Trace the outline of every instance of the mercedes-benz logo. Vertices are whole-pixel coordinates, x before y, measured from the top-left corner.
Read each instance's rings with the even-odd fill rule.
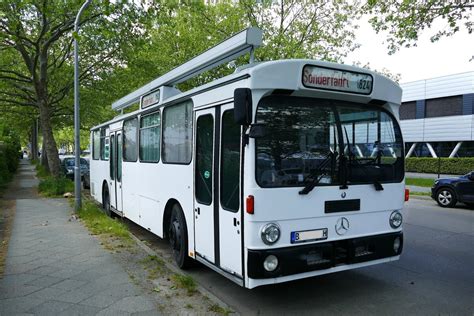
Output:
[[[350,226],[348,219],[344,217],[342,217],[338,219],[335,226],[336,233],[339,235],[343,235],[349,230]]]

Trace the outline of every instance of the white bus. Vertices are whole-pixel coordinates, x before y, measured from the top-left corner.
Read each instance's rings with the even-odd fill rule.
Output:
[[[404,183],[404,147],[398,117],[402,91],[398,84],[385,77],[366,69],[315,60],[283,60],[255,63],[239,68],[232,74],[186,92],[179,92],[174,85],[244,53],[250,52],[261,43],[261,30],[251,28],[240,33],[114,103],[112,107],[118,110],[140,101],[139,110],[115,118],[91,129],[92,156],[90,167],[92,196],[107,212],[127,218],[162,238],[169,238],[177,265],[184,269],[196,260],[247,288],[299,279],[398,260],[403,248],[402,209],[407,196]]]

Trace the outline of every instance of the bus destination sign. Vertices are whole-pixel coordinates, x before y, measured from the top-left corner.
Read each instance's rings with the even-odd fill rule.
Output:
[[[160,89],[142,97],[142,101],[141,108],[143,109],[155,104],[159,102],[160,98]]]
[[[349,71],[346,71],[321,67],[306,65],[303,69],[303,76],[302,81],[304,86],[310,88],[348,92],[360,94],[369,94],[372,92],[373,78],[370,74],[366,74]]]

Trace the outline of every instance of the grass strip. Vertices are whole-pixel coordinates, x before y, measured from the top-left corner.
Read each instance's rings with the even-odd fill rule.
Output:
[[[190,296],[194,294],[197,290],[197,284],[196,282],[191,276],[187,275],[177,274],[172,275],[172,279],[175,284],[177,288],[186,289],[188,293]]]
[[[435,179],[421,178],[406,178],[406,182],[405,180],[406,185],[410,185],[422,187],[432,187],[434,183]]]
[[[39,185],[38,187],[38,191],[42,196],[47,197],[61,197],[64,193],[69,192],[74,192],[74,183],[70,180],[64,177],[56,178],[52,176],[47,176],[40,179]]]
[[[82,207],[78,213],[79,218],[83,221],[86,226],[93,234],[98,235],[106,235],[118,238],[124,241],[128,242],[132,242],[129,231],[125,224],[122,223],[109,217],[104,213],[102,211],[98,205],[92,201],[88,199],[83,199]]]
[[[232,311],[222,307],[216,304],[214,304],[209,306],[208,311],[211,312],[222,315],[229,315],[233,312]]]
[[[410,195],[421,196],[431,196],[431,193],[427,192],[420,192],[414,191],[410,191]]]

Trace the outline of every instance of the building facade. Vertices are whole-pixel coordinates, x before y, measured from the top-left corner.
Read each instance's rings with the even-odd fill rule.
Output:
[[[403,132],[407,157],[474,157],[474,71],[400,84],[403,90],[402,104],[400,110],[401,127]]]

